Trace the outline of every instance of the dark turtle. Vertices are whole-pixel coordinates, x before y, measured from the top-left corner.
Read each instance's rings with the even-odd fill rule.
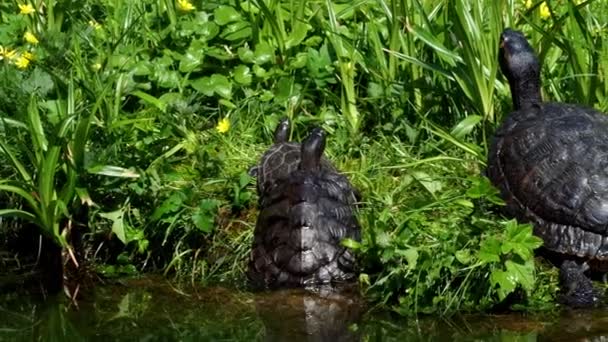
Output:
[[[262,156],[258,165],[252,167],[249,171],[250,175],[257,177],[257,189],[260,196],[268,191],[268,190],[277,180],[285,178],[292,172],[297,169],[300,162],[300,155],[301,149],[299,143],[288,141],[291,124],[288,118],[282,118],[274,132],[274,145],[269,148]],[[336,168],[326,158],[321,158],[321,169],[335,172]]]
[[[322,156],[325,144],[325,135],[322,129],[316,128],[301,145],[301,160],[298,167],[287,176],[279,179],[269,187],[267,192],[260,192],[260,211],[254,234],[254,240],[249,265],[248,275],[254,285],[260,287],[290,287],[340,283],[352,280],[357,276],[354,257],[348,249],[340,244],[342,239],[349,238],[360,241],[360,228],[355,216],[355,197],[353,189],[347,178],[336,171],[322,167]]]
[[[514,109],[498,129],[489,153],[487,174],[493,184],[499,188],[507,206],[507,211],[522,221],[533,223],[535,234],[544,240],[544,247],[563,261],[587,262],[593,271],[607,272],[604,261],[608,260],[608,126],[608,116],[593,109],[571,104],[542,102],[540,92],[540,66],[534,51],[521,32],[507,29],[502,33],[500,47],[500,66],[510,85]],[[579,279],[565,282],[582,286],[569,286],[563,301],[570,305],[590,305],[597,302],[597,297],[581,279],[584,269],[569,262],[561,268],[562,279]]]

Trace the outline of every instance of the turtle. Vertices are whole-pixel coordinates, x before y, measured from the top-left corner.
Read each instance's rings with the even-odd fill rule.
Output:
[[[606,274],[608,270],[605,262],[608,257],[608,116],[601,112],[583,105],[542,101],[540,87],[540,64],[535,52],[522,32],[508,28],[500,35],[499,62],[502,72],[508,80],[512,96],[513,110],[496,130],[489,152],[486,174],[490,180],[499,190],[506,203],[506,212],[520,221],[532,223],[534,233],[544,241],[543,248],[556,264],[567,263],[560,268],[560,277],[568,284],[579,284],[579,286],[565,286],[567,290],[561,301],[571,306],[592,306],[598,304],[599,299],[598,292],[590,287],[582,278],[586,269],[581,263],[586,263],[592,271]]]
[[[287,118],[282,118],[276,128],[274,134],[274,143],[261,157],[259,164],[249,169],[248,173],[252,176],[256,177],[256,185],[258,193],[261,196],[268,191],[271,186],[278,180],[286,177],[293,171],[297,169],[300,162],[300,144],[296,142],[289,142],[289,135],[291,127],[291,121]],[[321,158],[321,168],[336,172],[336,169],[330,161],[325,158]]]
[[[311,288],[324,285],[332,286],[351,283],[357,276],[357,263],[353,252],[340,243],[345,237],[360,242],[360,227],[356,217],[356,199],[353,188],[347,177],[333,169],[323,167],[322,158],[326,139],[325,132],[320,128],[315,128],[300,146],[300,159],[296,168],[289,175],[276,180],[266,191],[261,193],[259,202],[260,210],[256,224],[247,274],[254,287],[270,288],[287,287],[298,287]]]

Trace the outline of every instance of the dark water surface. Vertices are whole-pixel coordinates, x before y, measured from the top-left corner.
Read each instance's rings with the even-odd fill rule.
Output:
[[[178,290],[164,278],[148,278],[123,281],[118,284],[97,286],[94,292],[80,295],[77,305],[63,298],[42,302],[26,297],[7,294],[0,295],[0,341],[77,341],[88,340],[113,341],[376,341],[608,341],[608,310],[580,311],[563,311],[559,313],[527,316],[519,314],[497,315],[469,315],[452,317],[448,319],[425,317],[407,319],[384,313],[368,312],[356,296],[323,293],[313,294],[298,290],[275,291],[256,294],[218,287]]]

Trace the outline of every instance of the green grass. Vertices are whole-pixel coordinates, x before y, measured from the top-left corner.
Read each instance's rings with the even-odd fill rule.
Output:
[[[499,33],[507,26],[523,30],[537,50],[541,59],[544,97],[549,100],[578,102],[608,111],[608,3],[601,1],[569,1],[534,2],[474,0],[460,1],[430,1],[408,0],[339,2],[271,0],[192,2],[196,9],[187,12],[169,0],[120,1],[104,0],[27,2],[37,11],[20,15],[16,0],[0,3],[0,43],[4,55],[0,65],[0,142],[3,199],[7,206],[0,213],[31,221],[67,248],[80,238],[86,247],[79,262],[93,263],[106,277],[151,270],[196,282],[227,281],[241,285],[256,217],[254,182],[244,174],[270,144],[272,132],[280,117],[289,116],[294,123],[292,138],[300,141],[313,126],[320,125],[330,133],[326,153],[363,193],[360,215],[364,239],[360,244],[350,243],[361,255],[363,272],[360,280],[370,299],[404,314],[486,309],[508,300],[530,310],[549,306],[556,289],[556,272],[534,264],[531,251],[538,245],[527,226],[511,222],[499,215],[500,202],[482,175],[491,134],[511,107],[509,88],[497,68]],[[227,133],[218,132],[216,125],[225,118],[232,124]],[[26,30],[37,36],[39,44],[27,43],[23,37]],[[34,56],[26,67],[17,67],[27,51]]]

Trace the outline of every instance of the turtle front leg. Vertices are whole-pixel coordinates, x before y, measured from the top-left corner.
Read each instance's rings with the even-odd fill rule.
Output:
[[[563,293],[558,297],[558,301],[562,304],[575,308],[591,307],[596,306],[600,303],[600,292],[594,288],[590,279],[583,273],[589,269],[588,263],[584,263],[580,265],[575,261],[571,260],[564,260],[560,267],[560,285]]]

